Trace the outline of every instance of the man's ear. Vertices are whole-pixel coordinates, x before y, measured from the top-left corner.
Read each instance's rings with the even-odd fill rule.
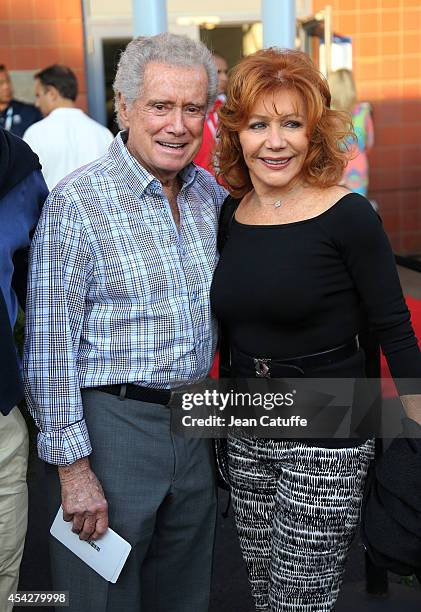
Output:
[[[61,95],[60,94],[56,87],[52,86],[53,85],[49,85],[45,87],[45,93],[48,93],[51,101],[55,103]]]
[[[123,126],[124,130],[129,128],[128,106],[125,99],[123,94],[120,91],[118,94],[119,105],[118,106],[119,110],[118,113],[119,117],[119,123]]]

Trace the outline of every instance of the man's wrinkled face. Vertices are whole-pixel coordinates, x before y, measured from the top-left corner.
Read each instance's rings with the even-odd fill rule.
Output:
[[[11,101],[13,96],[13,90],[11,81],[9,75],[7,71],[0,71],[0,104],[4,105],[8,105]]]
[[[204,66],[182,66],[152,62],[146,65],[141,94],[131,106],[127,104],[121,95],[120,116],[125,126],[129,131],[127,147],[140,164],[159,180],[163,182],[173,178],[192,161],[200,147],[207,102],[208,77]]]

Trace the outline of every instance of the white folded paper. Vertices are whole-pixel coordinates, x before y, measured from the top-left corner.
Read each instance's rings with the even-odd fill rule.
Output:
[[[131,549],[131,545],[110,528],[107,531],[100,539],[87,541],[80,540],[78,534],[72,532],[72,521],[68,522],[64,521],[62,508],[60,507],[52,525],[50,531],[51,534],[88,565],[108,581],[115,583],[118,578]]]

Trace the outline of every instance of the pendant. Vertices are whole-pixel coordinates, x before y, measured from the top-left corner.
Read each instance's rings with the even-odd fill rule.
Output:
[[[282,204],[281,200],[278,200],[274,202],[274,206],[275,208],[279,208]]]

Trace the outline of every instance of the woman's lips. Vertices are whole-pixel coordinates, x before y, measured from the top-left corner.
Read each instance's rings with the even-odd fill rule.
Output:
[[[283,169],[288,166],[290,162],[293,158],[292,157],[284,158],[270,158],[260,157],[259,160],[268,168],[277,170],[279,169]]]

